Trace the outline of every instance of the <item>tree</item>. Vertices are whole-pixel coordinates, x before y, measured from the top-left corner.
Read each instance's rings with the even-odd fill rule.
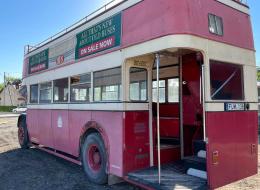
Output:
[[[0,92],[3,90],[4,86],[4,84],[2,83],[0,83]]]
[[[9,84],[18,83],[20,82],[21,84],[21,79],[16,77],[10,76],[6,76],[5,81],[6,79],[6,83],[11,83]]]
[[[257,81],[260,81],[260,70],[257,70]]]
[[[9,76],[8,76],[4,79],[6,80],[6,84],[10,84],[15,85],[16,89],[19,89],[19,87],[21,83],[22,82],[20,78]]]
[[[5,79],[6,84],[8,84],[15,85],[16,89],[19,89],[19,87],[21,83],[22,82],[20,78],[10,76],[6,76]],[[0,83],[0,93],[4,88],[4,83]]]

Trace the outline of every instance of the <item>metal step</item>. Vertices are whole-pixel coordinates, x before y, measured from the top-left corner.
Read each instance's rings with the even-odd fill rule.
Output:
[[[189,175],[187,174],[182,161],[178,161],[180,162],[176,162],[162,165],[161,176],[161,184],[159,184],[158,177],[158,169],[157,167],[153,167],[134,172],[129,173],[127,176],[127,181],[131,181],[135,184],[141,187],[147,187],[150,189],[162,190],[183,189],[206,190],[207,188],[207,180]]]
[[[197,156],[201,158],[205,158],[206,160],[206,151],[204,150],[200,150],[197,154]]]
[[[187,174],[192,176],[201,178],[207,180],[207,172],[206,171],[198,170],[193,168],[189,168],[187,172]]]

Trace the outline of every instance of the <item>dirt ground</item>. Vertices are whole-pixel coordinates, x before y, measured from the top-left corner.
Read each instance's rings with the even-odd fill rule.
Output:
[[[10,118],[0,118],[0,190],[74,190],[84,190],[109,189],[126,190],[128,189],[133,190],[137,188],[127,183],[123,183],[112,186],[98,186],[87,181],[83,169],[77,165],[66,161],[34,148],[26,150],[21,150],[19,147],[17,137],[17,130],[16,125],[17,119],[15,116]],[[218,190],[244,190],[248,189],[253,190],[260,190],[260,174],[249,178],[224,187]],[[259,165],[258,169],[260,173],[260,153],[259,156]]]

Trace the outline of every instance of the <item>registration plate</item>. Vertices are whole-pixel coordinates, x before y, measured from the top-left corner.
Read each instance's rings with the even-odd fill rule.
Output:
[[[245,104],[243,103],[225,103],[225,111],[244,111],[245,109]]]

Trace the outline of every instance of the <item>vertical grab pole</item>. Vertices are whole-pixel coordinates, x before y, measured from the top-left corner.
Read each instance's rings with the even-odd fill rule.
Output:
[[[205,119],[206,116],[205,111],[205,99],[204,101],[205,97],[205,66],[203,63],[202,68],[202,72],[201,70],[202,74],[201,72],[202,80],[202,97],[203,113],[203,138],[204,142],[208,143],[206,142],[208,141],[206,136]]]
[[[158,173],[159,185],[161,181],[161,167],[160,150],[160,120],[159,103],[160,94],[159,87],[159,74],[160,60],[160,56],[157,52],[156,57],[156,63],[157,79],[157,141],[158,157]]]
[[[180,138],[181,154],[181,159],[185,158],[184,157],[184,138],[183,121],[183,81],[182,66],[183,66],[182,61],[182,56],[180,53],[179,58],[179,98],[180,106],[179,110],[180,114]]]

